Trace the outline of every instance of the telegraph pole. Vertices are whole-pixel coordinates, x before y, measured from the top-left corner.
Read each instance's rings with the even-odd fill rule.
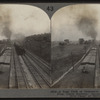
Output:
[[[73,53],[71,51],[71,59],[73,70],[74,72],[74,64],[73,61],[74,63],[73,58]]]

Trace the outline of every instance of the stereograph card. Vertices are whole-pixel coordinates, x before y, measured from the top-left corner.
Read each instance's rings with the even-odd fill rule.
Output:
[[[74,98],[79,97],[77,98],[89,97],[96,98],[100,97],[100,38],[100,3],[69,3],[65,2],[59,3],[31,3],[1,3],[0,6],[0,98],[19,98],[17,97],[25,98],[33,98],[35,97],[40,98],[42,97],[47,98],[47,97],[51,98],[55,97],[56,98],[62,97],[63,98]]]

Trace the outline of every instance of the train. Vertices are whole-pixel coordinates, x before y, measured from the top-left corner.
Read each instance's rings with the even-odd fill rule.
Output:
[[[84,59],[81,64],[93,64],[94,65],[95,64],[96,56],[96,52],[97,52],[96,48],[92,48],[85,58]]]
[[[14,45],[17,55],[24,55],[25,53],[25,48],[24,47],[20,42],[16,41],[15,40]]]
[[[94,66],[95,66],[96,61],[97,49],[98,48],[92,47],[90,51],[86,56],[82,62],[81,61],[81,65],[83,65],[82,71],[83,73],[87,73],[89,71],[87,70],[86,70],[89,65]]]

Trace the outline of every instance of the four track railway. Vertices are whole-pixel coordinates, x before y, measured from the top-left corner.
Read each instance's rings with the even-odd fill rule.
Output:
[[[35,88],[50,88],[50,68],[48,63],[45,63],[45,61],[34,55],[33,55],[27,51],[28,52],[23,55],[19,55],[17,54],[15,49],[13,45],[11,46],[13,47],[7,47],[2,51],[3,53],[0,58],[1,58],[0,63],[0,69],[1,67],[1,63],[3,67],[8,65],[9,67],[8,83],[7,81],[6,81],[8,85],[7,87],[10,88],[30,88],[28,89]]]
[[[41,59],[37,56],[36,55],[29,52],[30,51],[25,50],[25,54],[21,55],[19,55],[17,54],[14,46],[13,45],[10,47],[6,47],[1,50],[0,65],[0,71],[4,71],[1,69],[6,68],[8,68],[9,73],[8,78],[8,82],[6,81],[8,85],[7,87],[10,88],[30,88],[28,89],[35,88],[49,88],[51,87],[50,80],[51,79],[50,74],[50,67],[48,63]],[[91,86],[94,86],[95,83],[94,82],[96,66],[96,63],[98,52],[99,47],[92,47],[81,62],[80,62],[79,66],[76,71],[75,71],[73,75],[76,75],[80,74],[82,78],[85,75],[81,73],[90,73],[90,75],[88,74],[89,77],[92,76],[92,80],[90,80]],[[87,78],[83,78],[85,81],[85,83],[88,78],[87,76]],[[83,84],[85,84],[84,82]]]

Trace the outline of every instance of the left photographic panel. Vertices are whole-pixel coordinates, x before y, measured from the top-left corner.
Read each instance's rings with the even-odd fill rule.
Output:
[[[50,52],[51,47],[51,43],[50,24],[50,20],[47,14],[41,9],[37,7],[28,5],[20,4],[0,4],[0,88],[3,89],[12,89],[10,88],[19,89],[28,89],[26,88],[33,89],[46,88],[50,88],[50,66],[51,50]]]

